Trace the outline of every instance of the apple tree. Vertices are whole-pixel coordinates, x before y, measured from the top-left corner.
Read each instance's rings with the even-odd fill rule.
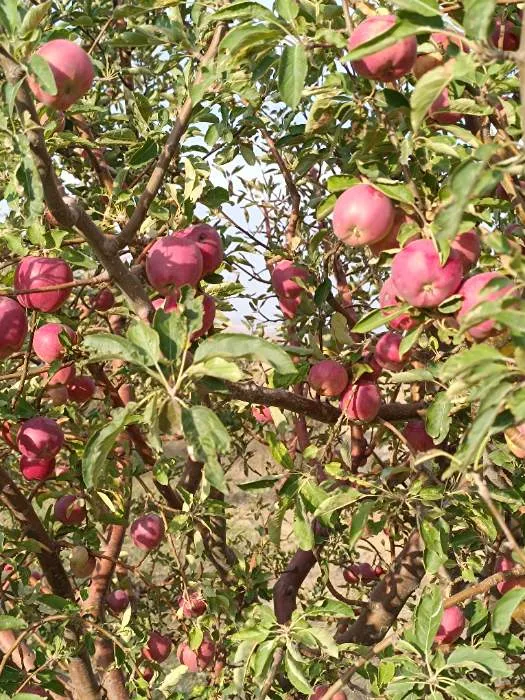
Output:
[[[1,155],[0,192],[0,698],[102,700],[165,698],[484,700],[523,698],[525,689],[525,308],[523,303],[525,227],[525,34],[520,3],[503,0],[310,0],[185,2],[181,0],[3,0],[0,4]]]

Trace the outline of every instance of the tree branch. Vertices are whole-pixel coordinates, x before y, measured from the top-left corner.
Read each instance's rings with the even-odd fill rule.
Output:
[[[163,182],[171,162],[178,148],[181,139],[190,121],[194,105],[192,99],[188,96],[182,106],[171,132],[157,161],[153,171],[134,211],[115,242],[116,249],[122,249],[131,243],[145,219],[150,206],[157,194]],[[213,60],[217,54],[219,45],[226,28],[225,24],[219,23],[214,32],[207,50],[200,61],[201,69]],[[202,70],[199,70],[193,82],[194,85],[200,83],[203,77]]]

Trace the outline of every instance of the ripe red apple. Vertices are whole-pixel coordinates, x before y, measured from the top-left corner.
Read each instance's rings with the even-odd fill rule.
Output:
[[[22,456],[20,460],[20,470],[25,479],[32,481],[44,481],[54,472],[55,462],[54,458],[43,458]]]
[[[215,271],[221,264],[223,260],[223,247],[221,238],[218,232],[212,227],[206,224],[194,224],[174,234],[174,235],[191,241],[195,243],[201,252],[203,261],[202,274],[203,278]]]
[[[507,429],[504,434],[507,445],[512,454],[519,459],[525,459],[525,422],[518,425]]]
[[[165,295],[185,285],[195,287],[202,277],[203,261],[202,253],[196,244],[187,238],[181,238],[174,235],[168,235],[155,242],[148,252],[146,259],[146,273],[151,286],[159,292]]]
[[[22,691],[24,695],[31,695],[45,698],[49,698],[49,696],[45,689],[39,686],[33,684],[29,684],[31,685],[26,685]]]
[[[391,277],[384,282],[384,283],[379,293],[379,299],[381,308],[400,306],[401,304],[398,298],[399,294]],[[418,325],[417,321],[407,313],[405,313],[388,322],[388,326],[395,330],[410,330],[414,328]],[[394,310],[390,308],[390,312]]]
[[[75,378],[76,372],[74,365],[71,362],[70,364],[64,365],[54,373],[48,381],[46,386],[53,387],[64,387],[68,385]]]
[[[96,389],[96,383],[92,377],[85,375],[81,375],[74,378],[68,385],[68,395],[70,399],[76,403],[81,404],[85,403],[93,397]]]
[[[457,291],[460,285],[462,277],[462,264],[458,255],[453,250],[445,264],[441,265],[438,252],[433,242],[428,239],[421,239],[410,243],[393,258],[391,279],[400,297],[416,307],[430,308],[438,306],[446,299]]]
[[[418,56],[414,64],[412,71],[417,80],[418,80],[425,74],[431,70],[443,64],[443,58],[439,52],[433,52],[432,53],[424,54]]]
[[[402,337],[398,333],[392,332],[387,332],[380,337],[376,345],[374,353],[374,358],[380,367],[394,371],[396,371],[403,367],[405,361],[404,357],[400,353],[400,348]]]
[[[311,367],[308,376],[308,382],[313,389],[322,395],[332,397],[340,396],[345,389],[348,383],[348,374],[344,366],[333,360],[327,359],[318,362]]]
[[[216,652],[216,648],[214,642],[210,639],[205,637],[198,649],[195,652],[186,642],[179,644],[177,651],[177,657],[181,664],[185,665],[189,671],[194,672],[201,671],[209,667],[213,660]]]
[[[195,618],[199,617],[205,613],[207,609],[207,603],[198,592],[192,592],[187,595],[179,597],[178,603],[179,609],[181,609],[184,617],[189,618]]]
[[[350,566],[343,570],[343,578],[350,584],[359,583],[360,581],[368,583],[376,580],[384,574],[383,568],[379,565],[373,566],[367,562],[363,562],[358,564],[351,564]]]
[[[458,321],[460,321],[472,310],[481,303],[487,301],[495,301],[515,292],[515,288],[511,280],[496,272],[485,272],[473,276],[464,282],[459,291],[460,294],[463,298],[463,303],[457,314]],[[474,340],[479,341],[487,338],[492,335],[495,329],[495,321],[488,319],[468,329],[468,333]],[[507,283],[501,288],[489,289],[485,289],[488,283],[497,279]]]
[[[69,525],[81,525],[86,516],[86,511],[83,505],[78,500],[76,496],[71,494],[68,494],[61,497],[55,502],[54,509],[54,515],[55,519],[64,524]]]
[[[383,238],[369,245],[370,250],[375,257],[384,251],[392,249],[399,248],[398,235],[401,228],[404,224],[410,223],[414,223],[412,218],[406,214],[403,210],[396,208],[395,211],[393,224],[388,234]],[[414,234],[406,243],[417,238],[418,236]]]
[[[139,517],[132,523],[130,532],[132,540],[136,547],[145,551],[149,551],[157,548],[163,539],[165,532],[164,522],[158,515],[152,513]]]
[[[65,349],[60,340],[60,334],[65,333],[70,339],[72,344],[76,344],[77,340],[77,335],[69,326],[58,323],[46,323],[38,328],[35,332],[33,340],[33,349],[36,355],[44,362],[50,363],[60,358],[64,355]]]
[[[85,578],[91,576],[96,566],[96,560],[94,556],[90,554],[86,547],[82,546],[74,546],[71,552],[70,561],[70,569],[73,575],[78,577]]]
[[[520,31],[516,25],[512,21],[508,20],[503,21],[501,18],[497,18],[494,23],[494,28],[491,36],[491,40],[494,46],[505,51],[517,51],[520,44]]]
[[[336,202],[333,213],[333,226],[334,234],[347,245],[354,246],[370,245],[386,237],[392,228],[394,221],[394,208],[390,199],[381,192],[370,185],[362,183],[348,189],[340,195]]]
[[[424,421],[417,419],[413,419],[408,421],[402,433],[411,449],[415,452],[425,452],[434,448],[434,442],[426,430]]]
[[[21,426],[17,435],[17,446],[21,454],[26,458],[50,459],[56,456],[60,450],[64,442],[64,435],[62,430],[55,420],[40,416],[25,421]]]
[[[15,352],[20,350],[24,342],[28,329],[27,318],[24,310],[17,301],[8,297],[0,297],[0,360],[5,359]]]
[[[314,690],[314,693],[310,696],[310,700],[321,700],[328,690],[330,686],[328,685],[317,686]],[[333,696],[332,700],[347,700],[346,694],[342,691],[337,691]]]
[[[461,120],[462,116],[461,114],[448,111],[450,100],[448,90],[448,88],[444,88],[438,97],[433,102],[429,109],[429,116],[436,122],[441,125],[451,125],[456,123]]]
[[[144,680],[149,683],[152,679],[154,674],[153,668],[149,665],[145,665],[140,667],[140,672]]]
[[[122,402],[125,406],[132,401],[133,401],[135,396],[133,386],[129,383],[125,383],[120,386],[118,390],[118,394]]]
[[[371,422],[377,417],[381,404],[381,396],[378,388],[375,382],[361,378],[357,383],[348,385],[340,400],[340,409],[351,421],[358,420],[366,422]]]
[[[411,71],[417,57],[417,39],[412,36],[400,40],[391,46],[352,62],[352,66],[356,72],[364,77],[385,82],[391,82],[402,77]],[[348,42],[349,51],[354,49],[390,29],[397,21],[395,15],[376,15],[368,18],[358,25],[352,33]]]
[[[503,595],[508,591],[517,588],[525,587],[525,576],[515,578],[505,581],[500,581],[496,586],[499,593]],[[502,556],[497,559],[495,567],[495,573],[509,571],[516,567],[518,564],[508,556]]]
[[[107,311],[113,307],[115,303],[115,298],[113,292],[108,288],[103,288],[93,297],[92,304],[93,308],[101,312]]]
[[[377,380],[382,373],[383,369],[377,362],[372,352],[367,352],[362,356],[362,361],[369,366],[372,372],[367,372],[364,378],[371,380]]]
[[[93,83],[94,77],[94,69],[89,55],[78,45],[68,40],[62,39],[55,39],[44,44],[35,52],[47,61],[55,79],[57,92],[54,96],[44,91],[38,84],[34,77],[30,76],[28,80],[28,84],[36,99],[46,105],[58,110],[66,110],[89,91]]]
[[[471,268],[475,266],[480,256],[481,250],[481,244],[479,236],[475,230],[470,230],[457,236],[451,244],[451,250],[455,251],[459,256],[463,267],[463,274],[466,274]]]
[[[14,286],[17,291],[37,289],[48,287],[71,282],[74,278],[69,264],[60,258],[52,258],[25,256],[16,267],[14,279]],[[17,300],[22,306],[44,312],[50,312],[58,310],[69,296],[71,288],[40,292],[32,292],[17,295]]]
[[[460,607],[456,606],[452,606],[444,610],[440,625],[435,638],[435,642],[438,644],[452,644],[459,638],[465,626],[465,617]]]
[[[158,632],[154,631],[150,633],[150,634],[145,647],[143,648],[142,653],[145,658],[150,661],[155,661],[160,663],[166,660],[170,655],[172,648],[172,644],[171,639],[167,636],[162,635]]]
[[[300,279],[306,281],[309,277],[307,270],[302,267],[295,265],[291,260],[281,260],[273,268],[271,275],[272,286],[280,299],[290,299],[299,297],[303,289],[295,280]]]
[[[295,318],[298,308],[300,304],[300,297],[292,298],[284,298],[280,297],[278,301],[279,301],[279,306],[282,312],[285,317],[291,320]]]
[[[251,409],[252,414],[256,421],[261,424],[273,423],[273,418],[270,411],[269,407],[261,405],[257,406],[253,405]]]

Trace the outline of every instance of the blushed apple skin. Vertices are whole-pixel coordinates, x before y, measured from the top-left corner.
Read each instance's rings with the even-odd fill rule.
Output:
[[[155,514],[151,513],[138,518],[132,523],[130,531],[132,540],[136,547],[145,551],[150,551],[157,548],[160,544],[164,536],[165,532],[164,524],[161,518]]]
[[[93,308],[98,311],[103,312],[107,311],[112,308],[115,304],[115,298],[113,292],[108,288],[102,288],[94,297],[92,303]]]
[[[427,432],[423,421],[419,419],[410,419],[407,423],[402,433],[411,449],[415,452],[427,452],[435,447],[433,440]]]
[[[317,686],[314,690],[314,693],[310,696],[310,700],[321,700],[328,690],[330,686],[328,685]],[[348,700],[346,695],[343,691],[339,691],[333,695],[333,700]]]
[[[299,297],[295,298],[279,298],[279,306],[285,318],[292,320],[294,319],[297,313],[298,308],[300,304],[300,298]]]
[[[384,282],[379,293],[379,300],[381,308],[400,306],[401,302],[398,300],[399,294],[391,277]],[[417,320],[412,317],[408,313],[404,313],[396,318],[389,321],[387,325],[394,330],[410,330],[416,327],[418,324]],[[389,312],[385,312],[386,316]]]
[[[36,355],[44,362],[50,363],[59,359],[65,354],[65,348],[62,343],[59,336],[64,333],[68,336],[74,345],[77,341],[77,335],[70,327],[64,324],[56,323],[46,323],[38,328],[35,332],[33,340],[33,349]]]
[[[504,595],[506,592],[515,588],[521,588],[525,587],[525,576],[521,576],[507,581],[501,581],[495,585],[500,595]],[[495,573],[509,571],[516,567],[518,564],[508,556],[501,556],[496,560]]]
[[[381,192],[370,185],[364,183],[360,183],[348,189],[340,195],[336,202],[333,213],[333,230],[335,235],[347,245],[357,247],[376,243],[388,235],[394,223],[394,208],[390,199]]]
[[[444,89],[431,105],[429,109],[429,116],[436,122],[441,125],[452,125],[457,123],[461,120],[462,116],[461,114],[448,111],[450,100],[448,91],[448,87]]]
[[[207,603],[198,592],[193,592],[188,595],[180,597],[178,601],[179,610],[181,609],[184,617],[189,618],[196,618],[201,616],[207,611]]]
[[[395,211],[393,224],[389,232],[385,237],[374,243],[369,244],[369,248],[373,255],[379,255],[382,251],[399,248],[398,235],[402,226],[410,223],[414,223],[413,219],[402,210],[396,207]],[[404,242],[407,243],[419,237],[416,233],[408,241]]]
[[[375,347],[374,356],[376,361],[380,367],[393,371],[397,371],[404,366],[404,357],[400,353],[400,348],[402,337],[398,333],[392,332],[387,332],[380,337]]]
[[[170,638],[159,633],[160,632],[153,631],[149,636],[147,643],[142,652],[144,657],[145,658],[150,661],[156,661],[157,663],[161,663],[169,657],[172,649],[172,643]]]
[[[8,297],[0,297],[0,360],[5,359],[22,348],[24,342],[28,331],[28,326],[26,312],[17,301]]]
[[[55,457],[63,446],[64,440],[64,435],[62,430],[55,420],[45,417],[39,416],[27,420],[21,426],[17,435],[17,446],[21,454],[28,458],[50,459]]]
[[[351,420],[357,420],[365,422],[371,422],[377,417],[381,404],[381,395],[377,386],[374,382],[364,379],[360,379],[357,383],[349,385],[340,400],[340,410]]]
[[[427,238],[411,242],[397,254],[392,261],[391,278],[400,298],[404,299],[414,307],[430,308],[438,306],[446,299],[457,291],[461,283],[463,272],[462,264],[458,255],[452,251],[443,267],[440,262],[439,254],[433,242]]]
[[[93,398],[96,388],[96,383],[92,377],[85,375],[81,375],[74,378],[68,385],[68,398],[78,404],[83,404]]]
[[[485,301],[495,301],[516,292],[511,280],[496,272],[485,272],[473,276],[466,280],[460,288],[459,293],[463,298],[463,303],[457,314],[457,320],[460,321],[479,304]],[[476,341],[485,340],[495,332],[495,321],[488,319],[468,328],[468,335]],[[488,283],[495,279],[500,279],[509,283],[500,289],[489,290],[485,290]]]
[[[269,407],[260,405],[260,406],[251,406],[251,412],[256,421],[262,425],[270,423],[273,423],[273,418],[270,411]]]
[[[24,478],[29,481],[44,481],[51,476],[54,471],[55,466],[55,462],[54,458],[39,458],[22,456],[20,460],[20,469]]]
[[[173,234],[176,236],[187,239],[195,243],[201,252],[203,260],[202,277],[205,277],[218,269],[223,260],[223,247],[221,238],[218,232],[212,227],[207,224],[194,224]]]
[[[202,642],[200,646],[196,651],[190,648],[188,644],[184,642],[179,645],[177,651],[177,657],[181,664],[185,665],[189,671],[193,672],[202,671],[209,667],[215,657],[216,649],[214,642],[206,637]]]
[[[308,376],[308,382],[312,389],[324,396],[333,397],[340,396],[345,389],[349,380],[347,371],[340,363],[330,359],[325,359],[314,364],[310,369]]]
[[[413,68],[417,55],[417,42],[415,37],[405,37],[391,46],[352,62],[352,66],[357,73],[364,77],[385,82],[391,82],[400,78],[409,73]],[[348,42],[349,51],[354,49],[391,28],[397,21],[395,15],[376,15],[368,18],[358,25],[352,33]]]
[[[166,295],[185,285],[195,287],[202,277],[203,263],[202,253],[196,244],[187,238],[181,238],[174,235],[168,235],[155,242],[148,252],[146,259],[146,273],[148,280],[152,287],[162,294]]]
[[[94,77],[94,69],[90,57],[80,46],[66,39],[56,39],[42,45],[35,53],[47,61],[55,79],[57,94],[53,95],[44,91],[31,75],[28,79],[28,84],[36,99],[43,104],[58,110],[66,110],[89,91],[93,83]]]
[[[451,244],[451,250],[454,250],[459,256],[462,263],[463,271],[464,275],[472,268],[476,265],[481,253],[481,242],[479,236],[475,230],[471,230],[463,233],[456,237]]]
[[[115,589],[109,593],[106,597],[106,602],[109,608],[115,613],[119,613],[124,611],[128,607],[130,600],[129,594],[126,590],[122,589]]]
[[[58,310],[68,298],[71,292],[71,288],[38,292],[31,292],[30,290],[43,288],[72,282],[73,274],[69,264],[59,258],[52,258],[25,256],[16,267],[14,281],[15,291],[29,290],[28,294],[17,294],[17,301],[24,307],[49,313]]]
[[[494,23],[494,28],[491,37],[491,41],[496,48],[500,48],[506,51],[514,51],[518,50],[520,43],[520,31],[516,25],[510,20],[502,20],[501,18],[497,18]]]
[[[435,637],[435,641],[438,645],[445,644],[452,644],[459,638],[462,633],[465,626],[465,617],[460,607],[456,606],[453,606],[444,610],[440,625]]]
[[[78,525],[82,524],[86,516],[85,508],[79,503],[75,495],[67,494],[58,499],[55,503],[54,508],[54,515],[55,519],[64,524],[69,525]]]
[[[289,260],[280,260],[274,267],[271,274],[272,285],[277,295],[281,299],[294,299],[300,296],[303,289],[295,279],[308,280],[308,271]]]

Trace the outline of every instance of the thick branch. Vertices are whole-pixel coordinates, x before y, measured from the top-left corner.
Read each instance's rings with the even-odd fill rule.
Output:
[[[332,404],[319,402],[282,389],[271,389],[251,383],[236,383],[224,381],[229,394],[232,398],[252,404],[258,404],[277,407],[304,415],[323,423],[334,424],[338,421],[342,412]],[[378,417],[388,420],[404,420],[416,417],[427,407],[424,401],[410,404],[394,403],[382,405]]]
[[[148,211],[163,182],[171,162],[179,146],[180,141],[190,121],[194,105],[189,95],[183,104],[162,151],[158,158],[154,169],[133,213],[118,238],[118,248],[122,248],[130,244],[146,217]],[[202,67],[211,62],[215,57],[225,30],[225,25],[221,23],[216,27],[208,48],[200,62]],[[202,70],[200,70],[193,81],[194,86],[203,80]]]

